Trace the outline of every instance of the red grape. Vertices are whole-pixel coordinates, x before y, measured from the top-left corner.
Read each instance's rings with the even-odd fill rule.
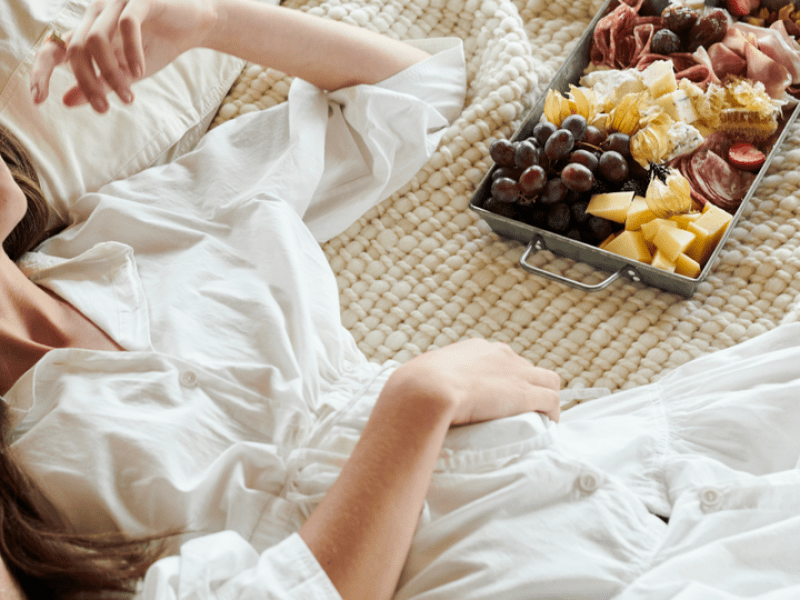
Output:
[[[556,177],[547,181],[543,191],[541,193],[538,200],[541,204],[549,205],[561,202],[566,198],[569,190],[560,177]]]
[[[519,190],[518,183],[514,180],[506,177],[502,177],[493,181],[491,188],[491,192],[492,198],[500,202],[515,202],[519,196]]]
[[[516,167],[523,170],[534,165],[538,165],[539,163],[541,151],[536,143],[531,139],[520,142],[517,146],[515,153],[515,161]]]
[[[540,165],[533,165],[523,172],[519,179],[518,186],[522,193],[529,197],[537,194],[542,191],[547,183],[547,173]]]
[[[570,222],[570,208],[564,203],[553,204],[548,213],[547,222],[549,228],[556,232],[562,232],[568,229]]]
[[[544,121],[537,123],[533,130],[533,136],[541,146],[544,146],[549,138],[558,128],[552,123],[548,121]]]
[[[582,141],[587,144],[599,147],[606,138],[607,134],[603,131],[591,125],[587,127],[587,130]]]
[[[601,145],[601,149],[605,151],[613,151],[617,152],[626,158],[630,156],[630,136],[620,132],[615,132],[607,136],[605,141]]]
[[[620,183],[629,177],[629,166],[627,160],[618,152],[610,150],[602,153],[600,157],[598,170],[603,177],[610,182],[615,183]]]
[[[594,177],[591,171],[585,166],[579,163],[570,163],[561,171],[561,179],[564,183],[566,187],[575,192],[585,192],[590,191],[594,183]]]
[[[491,157],[498,166],[502,166],[511,167],[515,166],[515,148],[513,143],[505,139],[498,139],[491,143],[489,150]]]
[[[557,129],[547,140],[545,147],[545,153],[551,161],[556,161],[565,156],[574,148],[574,138],[571,132],[565,129]]]
[[[595,153],[583,149],[579,149],[572,152],[569,161],[572,163],[577,163],[586,166],[590,171],[594,172],[597,170],[599,163],[599,159]]]
[[[560,127],[571,132],[575,141],[579,141],[583,139],[587,131],[588,125],[586,118],[579,114],[573,114],[566,117],[562,122]]]

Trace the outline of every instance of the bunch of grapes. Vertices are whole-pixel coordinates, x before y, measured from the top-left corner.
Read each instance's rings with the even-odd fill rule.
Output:
[[[619,224],[588,214],[586,210],[592,194],[609,191],[630,190],[643,195],[649,180],[648,172],[630,157],[630,137],[618,132],[608,134],[588,124],[583,116],[575,114],[565,118],[559,127],[548,121],[538,122],[529,138],[512,142],[504,139],[495,140],[490,147],[490,154],[496,166],[492,173],[491,194],[484,207],[488,210],[590,244],[598,244],[619,228]]]

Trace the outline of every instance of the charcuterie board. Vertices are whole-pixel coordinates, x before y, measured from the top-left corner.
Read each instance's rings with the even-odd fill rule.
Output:
[[[768,150],[759,169],[746,179],[750,184],[740,201],[733,207],[726,207],[730,217],[724,232],[712,248],[708,249],[694,277],[658,265],[656,261],[646,262],[605,249],[610,246],[595,240],[588,242],[566,232],[539,225],[538,221],[518,216],[526,211],[498,211],[491,193],[501,165],[495,164],[487,173],[471,198],[470,207],[480,215],[497,234],[526,243],[527,247],[520,261],[520,266],[528,272],[587,291],[599,291],[623,277],[688,297],[692,295],[713,269],[715,260],[759,185],[774,157],[778,153],[790,125],[798,115],[799,106],[783,112],[777,120],[777,130],[770,135]],[[594,18],[570,55],[551,81],[548,90],[526,116],[522,124],[509,141],[518,146],[522,142],[537,137],[534,131],[548,108],[552,113],[552,105],[545,106],[554,91],[565,97],[578,83],[590,67],[594,33],[598,23],[618,6],[617,0],[608,0]],[[530,260],[533,253],[546,249],[554,254],[581,262],[608,273],[608,277],[592,286],[534,266]],[[535,204],[538,198],[534,193],[530,199],[520,192],[520,199],[527,204]],[[650,10],[660,14],[661,8],[650,7],[639,10]],[[616,235],[626,228],[619,225]],[[694,204],[695,210],[699,213],[700,205]],[[572,197],[578,197],[576,193],[570,192]],[[651,250],[658,250],[648,243]]]

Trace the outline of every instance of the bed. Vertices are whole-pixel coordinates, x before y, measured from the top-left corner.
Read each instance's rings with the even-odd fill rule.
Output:
[[[520,354],[540,365],[557,370],[567,388],[629,389],[655,380],[664,373],[696,356],[735,345],[799,317],[800,222],[797,217],[800,150],[796,124],[720,255],[713,273],[690,299],[623,279],[598,292],[584,292],[525,273],[518,264],[525,245],[499,237],[467,207],[472,193],[491,164],[487,147],[497,137],[509,137],[558,69],[602,3],[583,0],[551,2],[498,0],[401,2],[396,0],[310,1],[288,0],[285,5],[386,33],[392,37],[457,36],[465,40],[469,83],[468,98],[460,118],[451,126],[434,158],[408,185],[361,218],[348,231],[323,246],[338,279],[343,320],[367,357],[378,362],[391,358],[404,361],[419,353],[469,336],[509,342]],[[211,126],[284,100],[288,81],[284,74],[247,64],[223,102]],[[601,282],[608,274],[543,251],[533,255],[533,264],[588,284]]]
[[[681,517],[713,522],[720,557],[737,556],[736,549],[744,549],[750,570],[741,571],[736,560],[709,569],[703,535],[687,542],[678,517],[673,542],[698,544],[653,575],[664,596],[649,595],[647,578],[627,598],[675,597],[671,584],[716,577],[736,591],[754,571],[766,589],[785,586],[788,598],[798,590],[766,568],[776,538],[767,515],[787,524],[780,531],[788,551],[775,553],[786,573],[796,573],[798,510],[797,456],[799,420],[783,420],[781,411],[770,407],[796,407],[799,249],[795,167],[800,158],[796,125],[722,252],[714,272],[689,299],[623,279],[598,292],[584,292],[528,274],[518,265],[525,246],[499,237],[468,208],[473,192],[491,164],[488,150],[491,140],[510,136],[542,93],[601,4],[588,2],[530,3],[524,6],[507,0],[286,0],[285,5],[403,38],[454,35],[465,40],[469,92],[460,118],[447,131],[437,152],[407,185],[322,247],[338,281],[342,320],[360,348],[376,364],[391,359],[405,362],[415,355],[471,336],[508,342],[520,355],[543,367],[556,369],[570,393],[559,431],[564,447],[579,448],[564,459],[555,448],[554,429],[533,413],[478,429],[455,429],[443,457],[401,585],[400,598],[418,597],[444,581],[439,598],[468,598],[473,587],[488,598],[525,598],[526,576],[540,584],[540,597],[561,597],[565,580],[585,594],[592,580],[606,577],[604,560],[584,560],[570,534],[589,538],[592,556],[617,550],[603,528],[631,523],[619,499],[632,497],[618,481],[656,480],[639,459],[658,454],[678,437],[676,430],[654,426],[660,395],[699,408],[697,414],[683,411],[682,426],[714,452],[743,466],[743,493],[733,484],[720,492],[715,479],[701,472],[701,487],[687,468],[691,487],[682,497]],[[89,0],[0,1],[0,23],[28,21],[1,46],[0,120],[31,147],[58,220],[68,220],[74,197],[151,165],[166,162],[195,145],[207,129],[287,100],[289,77],[262,66],[213,53],[190,51],[155,77],[136,86],[137,103],[125,108],[115,100],[104,118],[67,118],[59,102],[33,107],[26,82],[35,48],[53,29],[68,28]],[[303,510],[318,500],[317,473],[332,480],[343,464],[337,436],[326,455],[301,452],[316,461],[308,474],[292,460],[273,468],[282,495],[287,489]],[[664,485],[636,506],[650,536],[640,536],[661,547],[662,517],[672,519]],[[596,283],[607,275],[541,251],[532,263],[586,283]],[[471,486],[452,476],[463,464],[492,481],[496,468],[534,483],[542,498],[528,493],[528,486],[506,485],[503,477],[487,492],[477,474]],[[631,546],[608,565],[625,565],[622,579],[629,581],[655,557],[655,547]],[[129,503],[155,519],[170,515],[157,498],[172,493],[170,486],[137,486],[148,501]],[[340,428],[353,444],[372,406],[358,402]],[[546,509],[563,501],[580,509],[570,521],[556,521]],[[198,374],[185,370],[176,383],[178,397],[195,393]],[[209,562],[236,570],[224,557],[216,562],[212,535],[204,541]],[[551,531],[559,555],[527,531]],[[182,470],[189,470],[185,456],[163,452],[158,444],[140,445],[154,454],[177,456]],[[470,533],[503,523],[490,544]],[[482,432],[499,446],[478,460]],[[738,408],[758,398],[759,422],[748,419],[752,413]],[[598,389],[632,391],[593,401]],[[735,547],[729,544],[731,515],[739,520]],[[59,73],[52,94],[70,84],[68,74]],[[78,512],[97,519],[81,496]],[[79,401],[98,404],[92,394],[72,394]],[[528,459],[553,471],[530,471]],[[674,370],[697,356],[712,353],[693,365]],[[730,392],[731,404],[716,401],[720,393]],[[614,466],[615,474],[604,479],[605,462]],[[91,472],[78,453],[65,453]],[[594,501],[610,508],[611,513],[598,514]],[[138,466],[150,482],[147,461]],[[323,424],[339,427],[339,415]],[[634,390],[659,379],[658,387]],[[189,431],[192,421],[176,416]],[[611,597],[592,588],[593,597]]]

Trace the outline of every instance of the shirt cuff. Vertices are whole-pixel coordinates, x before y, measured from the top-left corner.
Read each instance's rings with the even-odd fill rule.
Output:
[[[296,533],[260,554],[244,539],[235,532],[226,531],[194,539],[181,546],[180,555],[159,560],[149,569],[135,600],[240,600],[244,598],[268,598],[276,600],[343,600],[301,537]]]

